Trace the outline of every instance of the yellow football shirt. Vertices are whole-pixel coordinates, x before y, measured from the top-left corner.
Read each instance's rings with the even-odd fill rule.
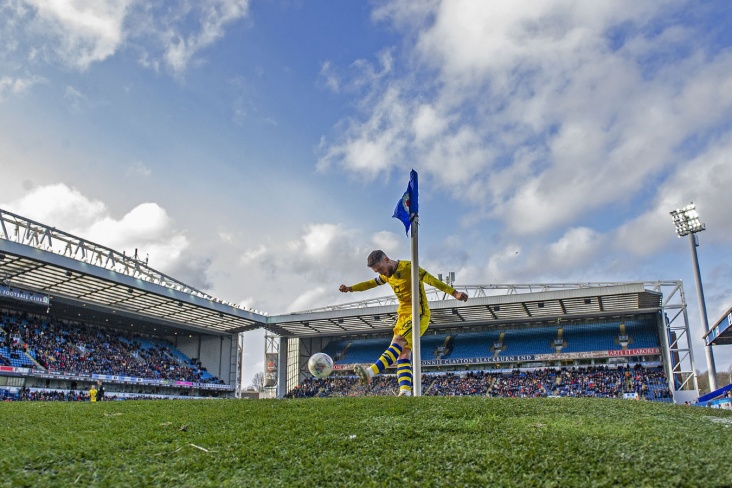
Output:
[[[394,273],[389,277],[383,275],[379,275],[374,279],[358,283],[352,286],[352,291],[364,291],[385,284],[389,284],[393,290],[398,300],[399,304],[397,312],[400,315],[407,315],[411,316],[412,308],[412,289],[411,262],[399,260]],[[420,289],[420,315],[423,316],[430,313],[424,285],[426,283],[450,295],[455,292],[454,288],[436,278],[420,267],[419,271]]]

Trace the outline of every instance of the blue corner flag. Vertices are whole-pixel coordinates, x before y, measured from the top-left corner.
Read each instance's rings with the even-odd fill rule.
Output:
[[[417,172],[412,169],[410,173],[410,180],[407,189],[398,202],[394,212],[393,217],[398,219],[404,224],[407,235],[409,232],[411,222],[410,218],[411,214],[418,214],[418,177]]]

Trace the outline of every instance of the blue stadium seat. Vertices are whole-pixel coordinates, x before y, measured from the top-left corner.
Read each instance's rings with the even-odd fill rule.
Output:
[[[486,357],[492,355],[490,348],[493,343],[498,337],[498,333],[487,333],[478,332],[474,333],[461,333],[454,335],[452,342],[452,351],[443,357],[446,359],[459,359],[477,357]]]
[[[2,364],[11,366],[32,368],[47,364],[50,370],[73,373],[126,375],[147,378],[160,378],[190,381],[218,381],[215,376],[202,369],[181,352],[164,341],[157,342],[141,336],[98,327],[72,323],[56,324],[44,319],[37,319],[31,322],[11,316],[1,315],[0,321],[11,335],[19,334],[25,337],[28,331],[28,354],[11,352],[7,347],[0,348],[0,353],[3,357]],[[167,348],[165,351],[158,350],[161,346]],[[158,363],[158,359],[163,359],[163,363]]]
[[[11,352],[10,348],[6,347],[0,347],[0,355],[4,357],[9,360],[11,366],[16,367],[32,368],[36,366],[34,362],[28,355],[21,351],[15,353]],[[14,355],[19,357],[13,357]]]
[[[354,341],[348,349],[344,357],[338,362],[345,364],[368,363],[372,363],[377,360],[382,353],[389,347],[390,339],[385,338],[379,339],[369,339]]]
[[[334,361],[334,362],[338,362],[338,358],[343,354],[344,350],[348,347],[351,341],[332,341],[328,343],[325,347],[322,352],[329,355]]]

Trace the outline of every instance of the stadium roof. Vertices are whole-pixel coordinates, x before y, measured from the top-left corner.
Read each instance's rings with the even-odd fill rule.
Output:
[[[662,308],[662,293],[645,289],[644,283],[628,283],[612,285],[587,287],[540,292],[520,293],[493,296],[471,297],[466,303],[451,299],[430,302],[432,330],[447,329],[468,324],[488,328],[509,323],[531,327],[541,324],[547,325],[576,318],[607,317],[632,314],[656,313]],[[387,333],[392,329],[397,309],[396,305],[343,308],[268,317],[268,324],[286,331],[285,335],[301,337],[370,334],[381,332]]]
[[[0,276],[6,286],[24,289],[48,295],[51,299],[51,308],[60,305],[80,309],[87,308],[111,315],[120,314],[176,327],[180,325],[199,332],[227,334],[259,328],[266,322],[266,317],[222,303],[149,282],[51,253],[0,239]]]
[[[83,319],[82,311],[93,309],[101,317],[109,318],[123,316],[129,319],[136,319],[138,324],[146,322],[174,327],[182,327],[196,332],[226,334],[255,329],[266,325],[266,317],[257,311],[247,310],[214,297],[150,268],[146,262],[69,234],[0,209],[0,279],[6,288],[15,287],[51,296],[51,306]],[[282,332],[272,326],[271,331],[277,333]]]
[[[396,317],[396,299],[392,296],[284,315],[272,316],[225,302],[150,268],[146,262],[0,209],[0,279],[6,287],[15,287],[50,296],[54,312],[81,319],[115,321],[124,325],[153,328],[158,325],[168,332],[181,328],[201,333],[229,334],[263,328],[280,336],[293,337],[366,335],[376,333],[388,333]],[[662,293],[648,290],[643,282],[558,284],[457,286],[471,297],[467,303],[440,298],[436,290],[429,289],[432,330],[470,325],[486,328],[511,323],[533,325],[559,320],[657,312],[661,307]],[[505,294],[489,296],[486,292],[501,292]]]
[[[727,345],[732,344],[732,319],[732,308],[729,308],[723,315],[710,329],[704,337],[707,345]]]

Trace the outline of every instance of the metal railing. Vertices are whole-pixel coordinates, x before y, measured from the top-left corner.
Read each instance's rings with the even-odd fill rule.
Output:
[[[617,286],[640,283],[657,291],[666,286],[676,286],[678,281],[653,281],[639,282],[600,282],[566,283],[513,284],[458,285],[451,284],[456,290],[467,293],[470,298],[477,298],[502,295],[512,295],[522,293],[532,293],[545,292],[566,289],[583,289],[612,286]],[[399,304],[394,294],[353,302],[332,305],[296,312],[304,313],[354,309],[381,306],[391,306]],[[425,292],[429,301],[442,300],[446,298],[446,294],[438,289],[425,287]]]
[[[147,259],[143,260],[139,259],[136,249],[134,255],[130,256],[105,246],[97,244],[71,234],[4,210],[0,208],[0,238],[64,256],[89,264],[139,279],[207,300],[237,308],[243,308],[238,305],[221,300],[152,268],[148,266]]]

